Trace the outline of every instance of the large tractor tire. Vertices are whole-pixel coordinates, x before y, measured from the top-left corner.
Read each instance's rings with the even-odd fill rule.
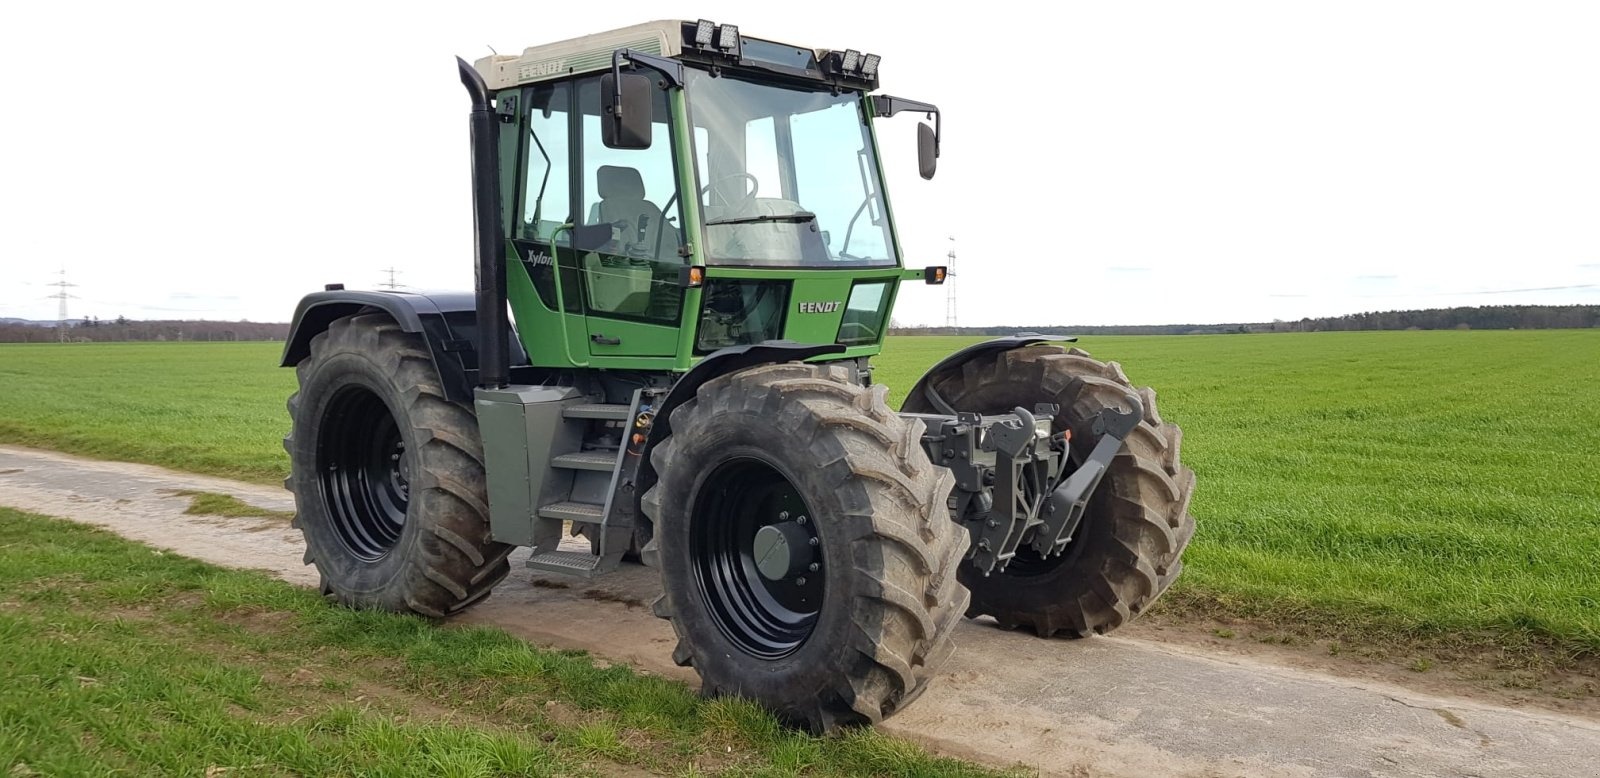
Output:
[[[704,695],[739,695],[762,703],[790,724],[823,733],[841,726],[876,723],[913,700],[953,648],[950,634],[966,608],[967,594],[954,573],[965,552],[968,535],[947,516],[953,476],[930,463],[921,445],[922,423],[901,419],[886,406],[884,388],[855,385],[844,367],[790,363],[750,368],[711,380],[670,416],[671,434],[653,449],[651,461],[660,478],[642,500],[652,519],[664,592],[655,613],[672,621],[678,640],[673,659],[699,671]]]
[[[1038,403],[1055,403],[1061,408],[1053,423],[1054,431],[1071,430],[1072,459],[1082,462],[1100,439],[1092,423],[1107,406],[1127,410],[1126,394],[1138,394],[1146,417],[1130,435],[1092,497],[1075,537],[1062,554],[1045,560],[1024,544],[1005,570],[985,576],[969,564],[961,567],[961,580],[972,592],[968,617],[992,616],[1003,629],[1030,628],[1041,636],[1085,637],[1113,630],[1145,611],[1171,584],[1182,570],[1181,554],[1194,533],[1195,523],[1187,511],[1195,483],[1194,473],[1179,462],[1181,429],[1160,419],[1153,390],[1133,387],[1118,364],[1099,362],[1080,349],[1038,345],[984,354],[929,377],[929,385],[955,410],[999,415],[1019,406],[1030,410]],[[904,405],[907,412],[938,412],[926,396],[911,396]]]
[[[297,514],[293,524],[303,532],[307,548],[304,562],[317,566],[324,595],[347,606],[413,613],[434,618],[450,616],[483,599],[508,572],[507,557],[512,547],[490,540],[482,446],[473,412],[446,399],[424,343],[381,313],[342,317],[310,341],[310,355],[296,366],[300,390],[287,401],[294,427],[283,443],[291,458],[291,475],[285,484],[295,495]]]

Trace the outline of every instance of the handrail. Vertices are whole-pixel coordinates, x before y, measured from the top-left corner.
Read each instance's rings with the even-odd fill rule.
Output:
[[[567,318],[568,314],[564,303],[562,275],[558,251],[559,237],[563,231],[570,234],[574,227],[574,223],[568,222],[556,227],[551,236],[551,252],[552,274],[556,295],[558,319],[560,323],[561,337],[564,352],[570,363],[578,367],[590,367],[590,361],[578,362],[571,353]],[[574,268],[581,274],[581,268]]]

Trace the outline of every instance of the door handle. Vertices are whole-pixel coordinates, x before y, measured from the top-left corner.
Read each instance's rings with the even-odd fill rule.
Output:
[[[594,343],[600,345],[607,345],[611,346],[620,345],[620,338],[612,337],[608,337],[601,333],[595,333],[590,336],[590,340]]]

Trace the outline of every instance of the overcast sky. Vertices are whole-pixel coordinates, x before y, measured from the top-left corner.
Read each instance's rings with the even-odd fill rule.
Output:
[[[473,276],[465,100],[451,57],[478,57],[663,17],[738,23],[745,34],[813,47],[852,48],[883,54],[882,91],[941,105],[947,130],[936,180],[916,177],[914,117],[901,116],[879,129],[908,265],[941,264],[954,236],[961,325],[1162,323],[1286,319],[1369,310],[1511,303],[1600,303],[1600,4],[1589,2],[1180,2],[1019,4],[658,2],[518,3],[12,3],[0,27],[0,207],[0,316],[54,319],[51,280],[65,267],[75,316],[287,320],[298,297],[328,281],[373,288],[394,265],[401,283],[424,288],[469,287]],[[903,294],[895,316],[904,323],[943,323],[944,290],[917,285]]]

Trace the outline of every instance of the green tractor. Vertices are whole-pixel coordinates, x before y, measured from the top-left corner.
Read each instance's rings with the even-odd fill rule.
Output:
[[[1180,429],[1161,420],[1150,389],[1135,389],[1119,367],[1035,334],[985,341],[947,356],[918,381],[897,413],[871,374],[901,282],[943,282],[944,267],[905,269],[879,163],[875,124],[904,111],[928,116],[917,130],[920,175],[932,178],[940,149],[937,107],[876,93],[880,57],[855,50],[811,49],[745,36],[732,24],[669,21],[644,24],[458,65],[469,96],[477,272],[475,293],[368,293],[333,285],[300,301],[282,364],[297,369],[289,450],[297,520],[326,597],[345,605],[448,618],[487,597],[521,546],[532,570],[591,578],[635,560],[658,569],[663,592],[654,608],[676,631],[675,661],[696,668],[706,693],[743,695],[812,731],[877,722],[913,701],[953,647],[951,633],[962,618],[992,617],[1001,627],[1076,638],[1112,630],[1145,610],[1175,579],[1195,524],[1187,511],[1195,476],[1179,462]]]

